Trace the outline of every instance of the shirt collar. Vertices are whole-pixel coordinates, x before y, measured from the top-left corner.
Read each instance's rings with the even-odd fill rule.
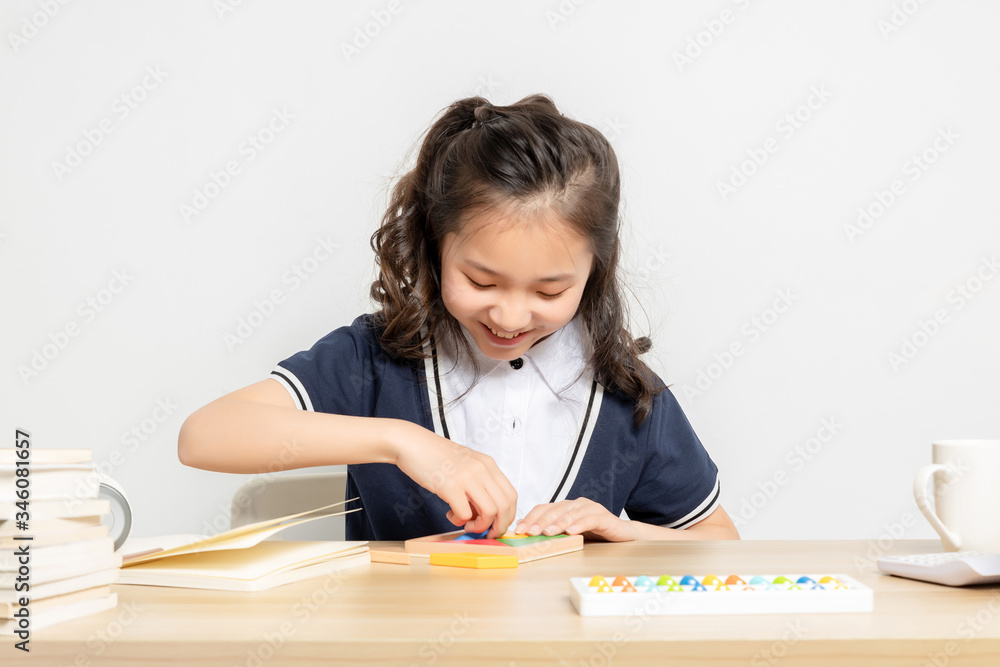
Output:
[[[545,382],[556,396],[560,395],[579,379],[586,366],[589,352],[582,322],[578,314],[566,325],[542,341],[531,347],[523,356],[533,364]]]

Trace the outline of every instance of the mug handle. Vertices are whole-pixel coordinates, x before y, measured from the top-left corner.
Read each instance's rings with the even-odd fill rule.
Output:
[[[947,551],[959,551],[961,547],[960,538],[947,528],[937,515],[933,500],[927,492],[928,483],[936,474],[941,473],[945,476],[945,481],[952,481],[957,473],[951,466],[940,464],[929,464],[919,469],[914,480],[913,487],[914,498],[918,507],[931,525],[940,536]]]

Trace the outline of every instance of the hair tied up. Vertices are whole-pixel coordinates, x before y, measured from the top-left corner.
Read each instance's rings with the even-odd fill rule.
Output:
[[[474,122],[473,127],[480,126],[487,124],[503,117],[492,104],[487,101],[482,105],[478,107],[474,111]]]

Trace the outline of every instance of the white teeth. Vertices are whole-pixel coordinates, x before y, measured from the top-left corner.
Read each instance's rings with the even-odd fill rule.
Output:
[[[517,336],[519,334],[512,334],[508,335],[497,332],[497,331],[490,328],[490,331],[495,335],[501,338],[507,339],[511,339]]]

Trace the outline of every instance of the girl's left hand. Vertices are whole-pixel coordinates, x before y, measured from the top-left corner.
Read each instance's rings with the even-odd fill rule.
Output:
[[[582,497],[572,500],[568,500],[536,506],[521,520],[515,525],[514,533],[535,535],[582,534],[588,538],[598,538],[610,541],[631,541],[639,538],[632,524],[614,515],[602,505],[587,498]]]

